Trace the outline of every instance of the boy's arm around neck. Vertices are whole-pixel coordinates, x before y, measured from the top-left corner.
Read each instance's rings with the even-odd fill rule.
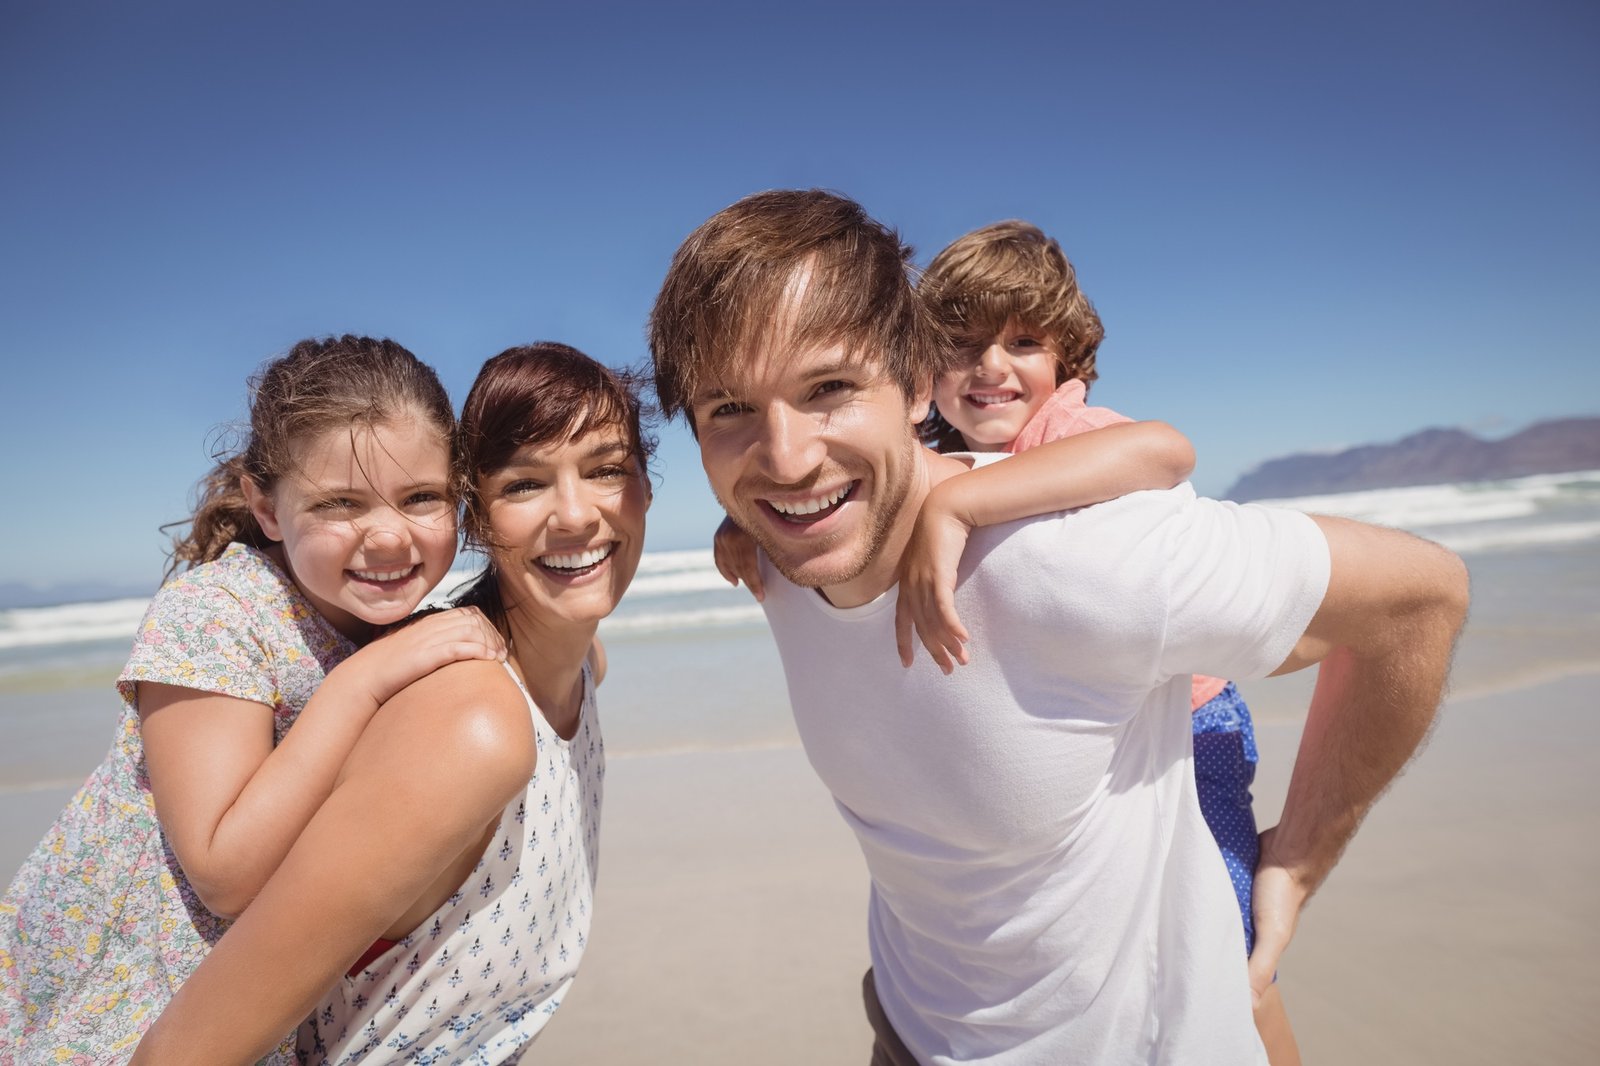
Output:
[[[957,568],[971,529],[1086,506],[1140,490],[1172,488],[1194,469],[1194,450],[1185,436],[1163,422],[1121,423],[1037,446],[1009,459],[950,474],[956,464],[942,456],[929,457],[933,481],[901,560],[896,622],[898,652],[903,665],[909,666],[913,658],[912,630],[945,673],[968,661],[964,645],[969,637],[953,607]]]

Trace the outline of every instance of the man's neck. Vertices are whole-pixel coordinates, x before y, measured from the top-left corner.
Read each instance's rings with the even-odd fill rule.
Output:
[[[870,602],[888,591],[898,580],[901,560],[927,495],[936,484],[971,468],[966,464],[918,446],[917,466],[908,495],[898,508],[884,541],[864,571],[855,578],[842,584],[820,588],[818,592],[833,606],[841,608],[857,607]]]

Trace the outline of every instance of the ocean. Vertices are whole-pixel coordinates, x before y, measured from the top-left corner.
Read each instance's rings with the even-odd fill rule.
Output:
[[[1453,690],[1458,697],[1496,692],[1575,674],[1600,672],[1600,470],[1489,482],[1389,489],[1269,502],[1312,512],[1337,514],[1412,531],[1448,546],[1465,557],[1474,579],[1473,612],[1454,673]],[[717,575],[708,550],[646,552],[627,598],[601,628],[611,666],[600,700],[608,753],[613,757],[795,744],[778,658],[758,607],[745,590],[731,588]],[[0,874],[8,874],[63,802],[108,748],[119,707],[112,685],[147,601],[127,599],[0,610]],[[1251,683],[1245,691],[1260,719],[1286,719],[1302,714],[1310,681],[1300,678]],[[432,599],[442,599],[471,572],[453,573]]]

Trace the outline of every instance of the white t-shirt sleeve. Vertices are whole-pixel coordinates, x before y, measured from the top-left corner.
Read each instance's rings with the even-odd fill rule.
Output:
[[[1196,673],[1239,679],[1263,677],[1275,670],[1291,652],[1320,605],[1327,589],[1330,568],[1327,542],[1319,527],[1306,515],[1290,510],[1197,498],[1169,521],[1168,617],[1161,655],[1161,670],[1168,676]]]

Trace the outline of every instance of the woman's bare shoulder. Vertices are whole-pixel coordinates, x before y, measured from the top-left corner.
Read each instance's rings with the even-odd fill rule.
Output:
[[[371,721],[347,763],[345,776],[376,766],[390,772],[395,765],[416,766],[457,762],[487,775],[523,782],[532,770],[535,751],[533,725],[526,700],[503,664],[497,661],[467,660],[449,664],[414,682],[383,705]]]

